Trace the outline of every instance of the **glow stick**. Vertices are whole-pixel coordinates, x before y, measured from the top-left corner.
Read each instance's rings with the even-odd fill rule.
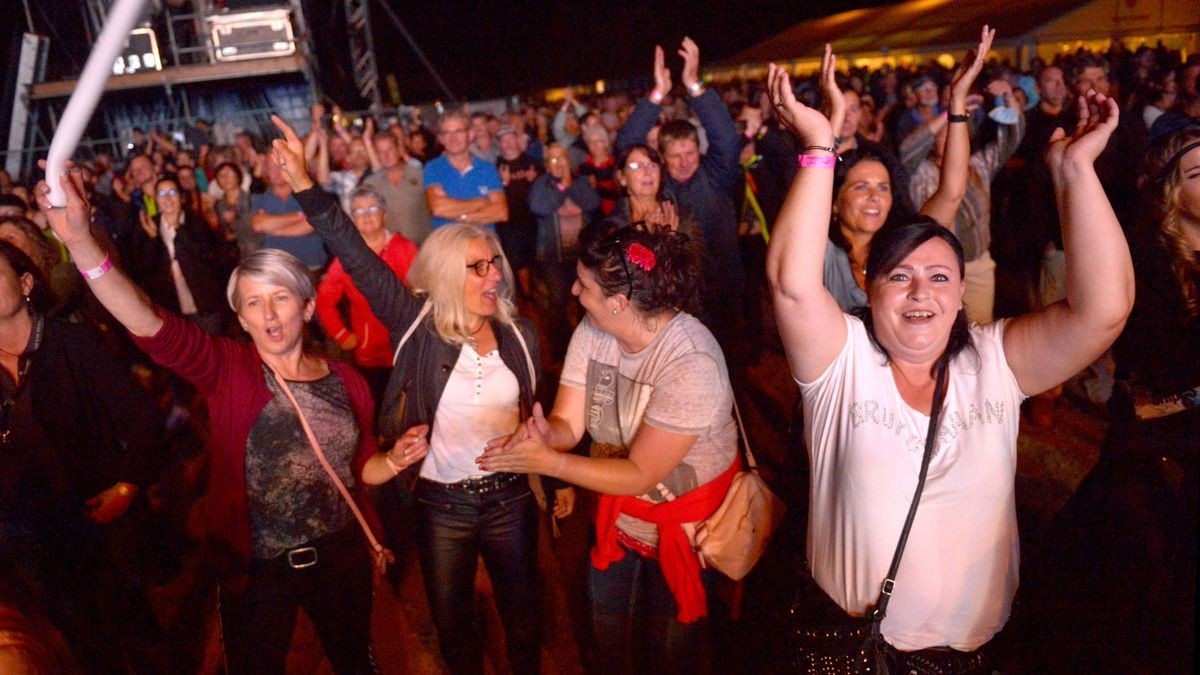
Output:
[[[46,176],[50,189],[49,200],[54,207],[66,206],[66,196],[59,183],[58,177],[64,173],[65,163],[73,154],[111,75],[113,63],[123,48],[125,41],[142,13],[146,0],[116,0],[110,10],[104,27],[89,57],[52,139],[47,159]]]

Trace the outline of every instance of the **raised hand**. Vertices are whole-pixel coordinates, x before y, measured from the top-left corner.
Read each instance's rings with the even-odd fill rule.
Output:
[[[772,105],[781,123],[806,146],[813,145],[826,146],[832,142],[833,135],[829,120],[818,111],[808,107],[796,99],[787,71],[783,68],[774,64],[770,64],[768,74],[768,87],[771,97]]]
[[[1066,164],[1091,166],[1106,147],[1112,134],[1118,125],[1119,115],[1119,106],[1115,100],[1090,89],[1087,94],[1078,98],[1078,123],[1069,137],[1060,126],[1052,134],[1046,156],[1047,164],[1053,174],[1058,174]]]
[[[985,24],[981,30],[980,41],[977,47],[966,55],[953,76],[950,89],[951,93],[951,112],[962,115],[965,111],[967,99],[971,87],[983,68],[995,35],[995,29],[991,29]]]
[[[75,243],[92,239],[90,225],[91,207],[87,200],[82,171],[74,162],[68,161],[65,166],[66,172],[58,178],[67,198],[66,207],[53,207],[49,201],[50,187],[45,180],[39,181],[34,190],[39,208],[46,216],[47,221],[55,234],[63,244],[69,247]],[[39,168],[45,169],[45,160],[38,160]]]
[[[699,72],[700,54],[698,46],[690,37],[685,37],[681,43],[681,47],[677,53],[683,58],[683,67],[681,73],[681,82],[690,90],[695,83],[699,82]]]
[[[275,161],[284,172],[294,192],[298,192],[311,188],[314,184],[307,170],[305,162],[305,149],[304,144],[289,125],[276,115],[272,115],[271,119],[274,124],[284,135],[284,139],[274,139],[271,144],[272,148],[271,156],[268,161]]]
[[[827,43],[823,54],[820,82],[820,89],[824,97],[829,101],[830,107],[829,119],[831,127],[835,133],[839,133],[845,120],[846,106],[844,95],[836,81],[836,57],[832,52],[831,45]]]
[[[1006,98],[1012,95],[1013,90],[1011,84],[1006,80],[1002,78],[998,78],[987,85],[986,89],[988,93],[995,97],[1005,96]]]
[[[653,92],[659,100],[668,94],[672,86],[671,75],[669,70],[665,64],[665,58],[663,50],[661,46],[655,46],[655,53],[653,75],[655,83]]]

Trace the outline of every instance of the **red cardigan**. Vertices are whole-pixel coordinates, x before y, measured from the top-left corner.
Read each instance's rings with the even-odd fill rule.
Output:
[[[210,533],[220,548],[219,565],[223,580],[237,588],[244,585],[251,556],[251,532],[245,476],[245,451],[249,434],[260,413],[272,398],[264,377],[261,358],[252,343],[215,337],[177,316],[158,309],[165,323],[153,337],[134,337],[135,343],[159,364],[172,370],[193,384],[204,397],[208,405],[211,431],[210,443],[211,461],[207,499],[207,511]],[[361,490],[363,465],[378,449],[373,426],[374,404],[364,379],[351,365],[327,360],[330,370],[341,379],[360,429],[358,448],[351,465],[357,486]],[[359,504],[370,522],[375,518],[366,500],[360,499]]]
[[[318,288],[316,309],[317,317],[325,331],[341,346],[351,333],[357,336],[359,344],[354,351],[354,361],[362,367],[392,368],[392,350],[388,331],[371,310],[367,300],[355,286],[339,260],[335,259],[327,271]],[[418,253],[418,248],[414,243],[397,233],[390,237],[380,255],[399,279],[405,280],[409,269]],[[344,325],[337,304],[344,295],[349,303],[350,326]]]

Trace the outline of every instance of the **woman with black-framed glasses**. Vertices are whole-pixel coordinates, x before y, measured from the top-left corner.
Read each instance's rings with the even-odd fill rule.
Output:
[[[453,223],[437,228],[425,241],[408,275],[411,292],[367,245],[333,195],[316,187],[305,168],[303,145],[288,125],[275,118],[286,139],[274,141],[274,159],[283,169],[310,223],[344,267],[392,338],[393,367],[380,411],[379,431],[386,440],[409,438],[403,458],[382,481],[365,474],[364,480],[398,485],[392,479],[410,466],[420,467],[405,476],[416,480],[415,494],[419,510],[418,538],[424,582],[443,657],[452,673],[482,673],[482,642],[475,611],[474,580],[480,555],[490,576],[505,629],[509,663],[514,673],[536,673],[540,666],[539,594],[536,576],[537,506],[529,483],[522,474],[485,471],[474,463],[488,440],[513,433],[532,406],[537,380],[537,338],[530,324],[518,315],[512,300],[513,276],[494,231],[471,223]],[[556,517],[570,514],[574,493],[562,488],[557,495]]]
[[[708,672],[708,595],[717,579],[715,570],[702,570],[693,551],[693,526],[718,508],[738,467],[732,390],[722,351],[709,330],[688,312],[697,308],[700,273],[699,251],[689,238],[665,228],[641,223],[623,227],[611,220],[585,231],[581,239],[574,292],[587,314],[570,342],[553,411],[544,418],[539,407],[518,436],[494,441],[479,462],[485,470],[539,472],[600,492],[589,577],[597,673],[631,673],[646,667],[667,672]],[[569,454],[586,430],[592,438],[591,458]],[[634,631],[634,617],[644,618],[644,631]]]

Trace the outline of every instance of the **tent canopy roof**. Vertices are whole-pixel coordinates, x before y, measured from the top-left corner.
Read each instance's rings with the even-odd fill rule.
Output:
[[[723,65],[733,65],[820,57],[825,43],[830,43],[835,53],[846,55],[895,49],[916,50],[937,46],[968,48],[978,42],[980,28],[985,22],[997,29],[997,43],[1012,41],[1094,0],[1005,0],[1001,2],[965,2],[961,0],[912,0],[899,4],[854,10],[800,23],[732,57]]]

